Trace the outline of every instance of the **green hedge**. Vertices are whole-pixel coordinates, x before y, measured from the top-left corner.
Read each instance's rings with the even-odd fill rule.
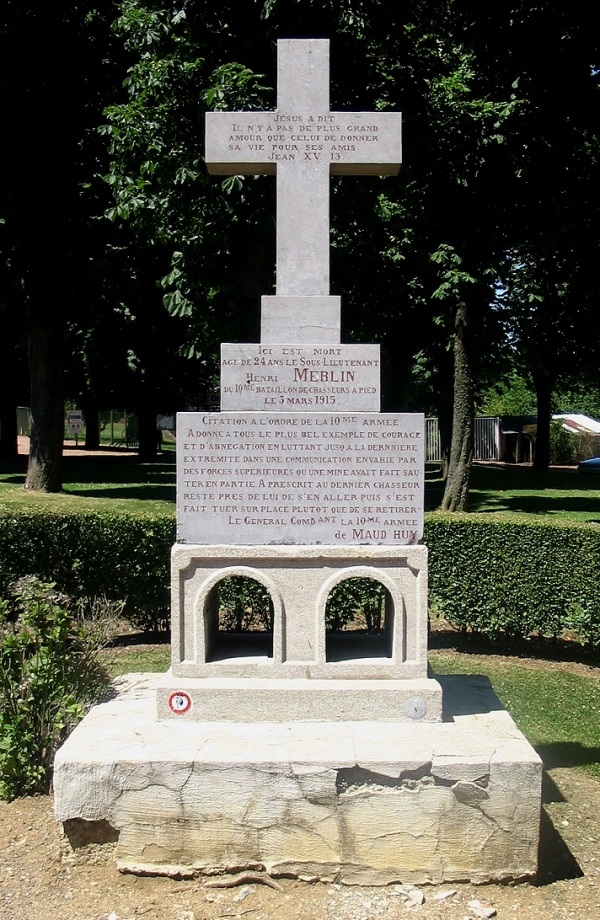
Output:
[[[584,644],[600,645],[600,526],[595,524],[565,524],[493,519],[482,515],[447,515],[433,513],[426,515],[425,540],[429,548],[429,586],[431,606],[456,627],[495,637],[561,636],[568,632]],[[175,520],[172,514],[142,516],[99,512],[61,513],[45,510],[0,514],[0,597],[6,596],[9,584],[23,575],[35,575],[44,581],[52,581],[71,596],[104,597],[126,601],[125,614],[133,625],[146,629],[169,627],[170,553],[175,537]]]
[[[148,630],[168,627],[170,617],[170,553],[175,537],[175,523],[173,515],[131,515],[101,512],[61,513],[43,510],[0,515],[0,597],[5,597],[11,582],[24,575],[34,575],[46,582],[55,582],[58,588],[71,596],[100,597],[125,601],[124,615],[136,626]]]
[[[433,513],[427,516],[424,539],[429,548],[429,583],[430,603],[444,618],[457,627],[493,637],[525,638],[532,636],[555,638],[570,634],[581,643],[600,644],[600,527],[595,524],[568,524],[492,519],[477,515],[446,515]]]

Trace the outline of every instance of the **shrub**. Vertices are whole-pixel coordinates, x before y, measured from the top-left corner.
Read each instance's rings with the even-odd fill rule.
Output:
[[[53,582],[72,598],[104,597],[123,602],[123,614],[133,626],[147,631],[168,629],[170,622],[170,552],[175,539],[174,515],[132,515],[124,513],[98,512],[67,513],[45,510],[0,514],[0,596],[6,593],[12,582],[26,574],[35,575],[43,581]]]
[[[273,606],[269,592],[261,583],[249,577],[237,575],[224,578],[217,584],[217,595],[220,614],[220,622],[222,630],[235,632],[256,630],[273,631]]]
[[[598,452],[598,437],[590,434],[576,434],[567,430],[559,420],[552,420],[550,427],[550,465],[575,465],[580,461],[596,456]],[[537,425],[533,424],[523,427],[523,433],[530,437],[535,445],[537,434]]]
[[[446,514],[429,512],[426,516],[424,539],[429,548],[429,605],[459,628],[495,637],[561,636],[567,633],[588,645],[600,645],[600,527],[597,523],[572,524],[471,514]],[[105,597],[123,603],[123,614],[133,626],[146,630],[170,628],[170,556],[175,537],[174,514],[137,515],[94,512],[71,514],[45,510],[0,514],[0,597],[5,596],[10,584],[23,575],[32,574],[76,598]],[[240,608],[232,591],[236,582],[223,579],[218,594],[226,628],[256,628],[258,623],[270,629],[271,608],[263,586],[247,578]],[[327,628],[338,629],[362,616],[368,629],[376,629],[381,609],[381,596],[366,604],[361,579],[357,579],[358,594],[352,595],[353,579],[347,580],[332,592],[327,605]],[[384,591],[376,582],[375,591]]]
[[[29,576],[13,584],[9,597],[0,601],[0,797],[10,800],[20,795],[49,791],[54,753],[92,704],[96,702],[108,681],[108,675],[99,663],[96,652],[110,637],[110,625],[120,613],[120,606],[96,600],[92,626],[87,625],[87,611],[56,590],[56,585]]]
[[[430,601],[444,618],[459,628],[496,638],[522,639],[532,636],[559,638],[569,634],[583,643],[596,646],[600,639],[600,528],[595,524],[562,524],[490,519],[477,515],[444,515],[440,513],[427,516],[424,539],[429,548],[429,583]]]
[[[352,624],[352,628],[362,627],[368,632],[380,632],[383,627],[385,612],[386,590],[382,584],[376,580],[368,577],[351,577],[337,584],[331,592],[327,601],[326,616],[326,625],[328,630],[335,631],[342,630]]]

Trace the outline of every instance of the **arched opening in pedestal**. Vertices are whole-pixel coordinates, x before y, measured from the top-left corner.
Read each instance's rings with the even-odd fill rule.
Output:
[[[272,598],[266,587],[256,579],[242,575],[225,576],[213,586],[207,599],[205,619],[206,661],[223,661],[229,659],[263,660],[273,658],[273,640],[274,610]]]
[[[379,580],[369,577],[350,577],[337,583],[328,596],[325,611],[325,649],[327,662],[345,662],[362,659],[391,659],[393,655],[394,605],[389,591]]]

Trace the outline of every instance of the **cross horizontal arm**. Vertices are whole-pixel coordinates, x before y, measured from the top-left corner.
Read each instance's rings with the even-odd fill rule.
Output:
[[[401,161],[401,113],[369,113],[359,112],[329,113],[321,115],[288,115],[277,112],[208,112],[206,116],[206,162],[208,171],[213,174],[275,174],[277,162],[296,163],[308,162],[329,164],[329,174],[366,174],[379,175],[398,174]]]

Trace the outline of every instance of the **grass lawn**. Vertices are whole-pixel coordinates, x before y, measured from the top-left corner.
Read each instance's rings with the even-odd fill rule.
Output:
[[[473,464],[468,512],[490,515],[499,515],[505,518],[538,516],[567,521],[584,521],[600,523],[600,475],[578,473],[576,468],[551,468],[547,474],[540,474],[525,466],[502,467],[484,464]],[[439,506],[443,493],[443,483],[438,479],[431,479],[426,482],[425,496],[426,510],[433,510]]]
[[[62,511],[92,510],[102,507],[114,510],[121,509],[133,514],[145,511],[175,512],[175,449],[166,449],[153,463],[141,463],[135,455],[115,451],[102,456],[72,456],[66,451],[63,460],[63,492],[54,494],[25,492],[23,488],[27,466],[27,456],[20,456],[13,462],[3,461],[0,467],[0,512],[13,510],[17,507],[35,509],[51,506]]]
[[[537,661],[532,668],[516,659],[483,660],[479,655],[474,662],[472,656],[432,651],[429,657],[434,672],[439,674],[474,673],[483,674],[489,678],[495,692],[522,732],[541,755],[546,767],[580,767],[600,778],[600,676],[591,669],[585,674]]]
[[[150,509],[175,513],[175,446],[169,443],[154,463],[140,463],[137,456],[116,451],[104,456],[70,456],[67,450],[63,459],[63,492],[57,494],[25,493],[23,489],[28,457],[22,456],[11,462],[3,461],[0,467],[0,510],[10,510],[17,505],[34,509],[51,505],[62,510],[91,509],[104,505],[115,509],[120,507],[132,513]],[[576,469],[552,469],[545,475],[535,473],[528,467],[501,467],[475,463],[472,472],[469,512],[506,517],[529,518],[533,515],[559,520],[600,522],[600,476],[580,474]],[[433,470],[425,480],[425,509],[430,512],[440,506],[444,486]]]

